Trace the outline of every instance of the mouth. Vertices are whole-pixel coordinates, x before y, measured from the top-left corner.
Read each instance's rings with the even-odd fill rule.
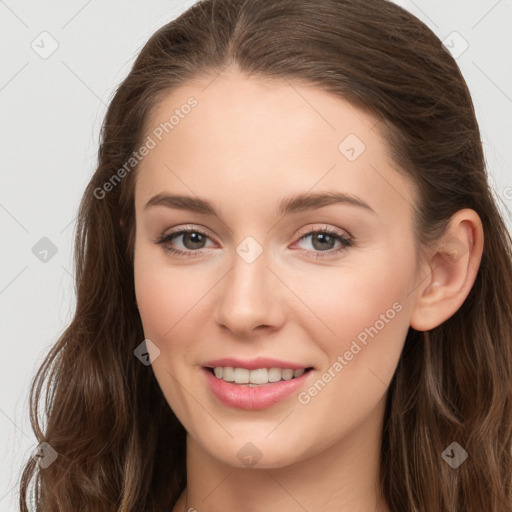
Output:
[[[255,387],[266,386],[275,383],[296,379],[311,371],[314,367],[298,368],[294,369],[290,368],[282,368],[276,367],[249,369],[240,367],[220,366],[211,367],[207,366],[204,368],[217,378],[221,379],[225,382],[237,385],[249,387]]]
[[[316,373],[313,367],[298,367],[293,368],[265,367],[259,368],[255,366],[251,369],[232,366],[203,366],[201,369],[205,379],[205,383],[211,394],[221,405],[237,409],[256,410],[268,408],[280,402],[284,402],[311,382]]]

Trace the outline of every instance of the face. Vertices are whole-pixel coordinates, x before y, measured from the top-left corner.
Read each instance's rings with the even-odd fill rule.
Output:
[[[159,350],[151,365],[165,398],[194,441],[216,460],[242,467],[244,454],[256,455],[260,467],[286,466],[341,444],[369,425],[377,426],[382,416],[385,399],[410,323],[417,269],[413,225],[415,197],[413,186],[398,171],[377,131],[376,120],[345,101],[314,88],[251,78],[227,71],[220,76],[190,83],[168,95],[148,122],[146,135],[154,142],[138,168],[135,192],[136,224],[134,275],[137,301],[145,335]]]

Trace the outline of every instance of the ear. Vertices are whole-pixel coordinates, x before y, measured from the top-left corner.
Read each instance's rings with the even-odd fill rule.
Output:
[[[415,304],[411,312],[410,324],[413,329],[420,331],[427,331],[436,327],[452,316],[462,305],[470,291],[475,281],[482,257],[484,241],[484,235],[480,217],[473,209],[463,209],[454,214],[444,236],[434,247],[429,249],[428,253],[424,259],[415,290]]]

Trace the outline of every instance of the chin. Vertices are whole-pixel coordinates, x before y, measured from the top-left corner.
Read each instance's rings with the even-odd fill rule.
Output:
[[[271,469],[285,467],[300,462],[304,455],[302,451],[299,453],[296,445],[284,445],[281,438],[272,442],[267,439],[258,438],[253,441],[249,441],[250,437],[245,435],[243,439],[237,438],[232,439],[229,443],[223,442],[223,449],[220,443],[212,443],[212,445],[207,445],[208,451],[212,457],[227,465],[239,468],[258,469]]]

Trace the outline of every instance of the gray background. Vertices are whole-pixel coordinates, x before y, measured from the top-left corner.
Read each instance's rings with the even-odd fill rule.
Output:
[[[0,256],[0,349],[0,512],[17,511],[18,482],[22,465],[37,446],[28,418],[28,390],[30,382],[48,350],[71,320],[75,298],[73,286],[73,237],[78,204],[95,167],[100,125],[115,88],[126,75],[135,57],[151,34],[196,1],[139,1],[89,0],[50,2],[0,0],[0,153],[1,157],[0,222],[2,237]],[[508,224],[512,225],[508,211],[512,205],[512,52],[512,0],[396,0],[400,4],[421,19],[458,54],[457,61],[472,93],[481,129],[491,183]],[[36,254],[48,242],[40,241],[44,236],[50,240],[57,253]],[[58,47],[51,55],[47,55],[56,43]]]

